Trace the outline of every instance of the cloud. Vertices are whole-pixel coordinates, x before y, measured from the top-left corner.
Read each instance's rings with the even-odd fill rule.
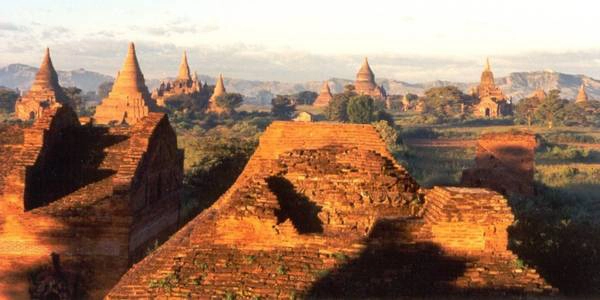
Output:
[[[156,26],[144,27],[133,26],[132,29],[136,30],[153,35],[160,36],[165,36],[175,34],[196,34],[213,32],[218,30],[221,28],[216,24],[196,24],[190,21],[179,19],[181,20],[172,21],[160,26]]]
[[[29,30],[28,29],[26,26],[21,26],[13,23],[5,22],[1,22],[0,20],[0,31],[22,32]]]

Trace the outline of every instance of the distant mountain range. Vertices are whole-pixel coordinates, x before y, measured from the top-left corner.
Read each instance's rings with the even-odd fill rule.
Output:
[[[547,91],[553,89],[560,89],[565,98],[574,99],[582,82],[586,83],[587,91],[590,98],[600,100],[600,81],[584,75],[573,75],[550,71],[538,71],[534,72],[514,72],[505,77],[496,78],[496,82],[508,96],[518,100],[531,94],[539,87]],[[240,93],[249,97],[255,97],[262,95],[292,94],[307,90],[318,92],[322,84],[322,81],[311,81],[303,83],[293,83],[274,81],[261,81],[229,78],[225,78],[225,84],[228,91]],[[420,83],[410,83],[398,80],[379,78],[378,83],[383,85],[389,94],[403,94],[407,93],[422,94],[427,88],[449,85],[454,85],[466,92],[478,83],[472,82],[435,81]],[[76,86],[85,91],[96,91],[98,85],[106,81],[113,81],[114,77],[95,72],[81,69],[70,71],[58,71],[59,79],[62,86]],[[11,64],[0,69],[0,86],[24,90],[28,89],[36,74],[37,68],[21,64]],[[345,84],[350,84],[354,80],[333,78],[330,81],[333,93],[341,92]],[[147,84],[151,90],[160,84],[160,79],[148,79]],[[209,84],[214,84],[214,77],[203,75],[199,75],[200,80]]]

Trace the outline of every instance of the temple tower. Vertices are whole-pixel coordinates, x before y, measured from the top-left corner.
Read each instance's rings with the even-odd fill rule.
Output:
[[[184,50],[179,68],[178,74],[176,79],[161,83],[159,87],[153,90],[151,97],[156,101],[157,105],[162,106],[166,106],[166,102],[168,102],[170,97],[181,95],[192,95],[201,92],[202,86],[195,72],[192,76],[191,74],[186,53]]]
[[[579,89],[575,102],[578,103],[587,103],[588,99],[588,96],[585,89],[585,83],[582,83]]]
[[[313,102],[313,106],[318,107],[324,107],[329,105],[329,103],[333,98],[329,85],[329,81],[324,81],[322,86],[320,92],[319,96],[316,98],[314,104]]]
[[[54,68],[51,60],[49,48],[46,48],[44,58],[32,84],[28,92],[17,101],[15,105],[15,109],[16,117],[23,120],[39,119],[44,109],[58,107],[64,104],[69,104],[70,102],[59,84],[57,73]]]
[[[130,43],[127,55],[122,68],[118,73],[112,89],[107,98],[103,99],[100,105],[96,108],[96,112],[94,118],[96,122],[100,124],[119,123],[134,124],[144,117],[155,108],[154,102],[151,98],[145,83],[136,55],[134,43]]]
[[[184,51],[182,58],[182,60],[180,64],[179,71],[177,79],[183,81],[191,81],[192,79],[190,73],[190,71],[187,58],[187,53]]]
[[[367,58],[365,57],[363,63],[356,76],[356,79],[354,84],[356,93],[363,95],[367,95],[379,100],[384,100],[386,96],[385,92],[382,87],[378,86],[375,81],[375,76],[370,66]]]
[[[225,110],[217,104],[217,98],[223,95],[227,92],[226,91],[223,80],[223,76],[224,75],[220,74],[216,81],[215,87],[212,95],[209,100],[207,112],[219,113],[223,113]]]
[[[483,117],[495,118],[511,114],[511,106],[503,92],[495,83],[494,76],[490,66],[489,57],[486,61],[484,69],[481,75],[481,80],[479,85],[474,90],[473,96],[479,100],[474,110],[474,116]]]

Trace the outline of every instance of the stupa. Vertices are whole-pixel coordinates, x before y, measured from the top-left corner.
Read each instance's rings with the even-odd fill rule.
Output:
[[[580,87],[577,95],[575,101],[577,103],[587,103],[588,101],[588,96],[585,89],[585,83],[582,83]]]
[[[356,93],[363,95],[367,95],[377,99],[382,100],[386,97],[386,93],[382,86],[378,86],[375,81],[375,76],[370,66],[367,58],[365,58],[363,63],[356,76],[356,79],[354,84]]]
[[[227,92],[226,91],[223,80],[223,76],[224,75],[220,74],[216,81],[215,87],[212,95],[209,100],[207,111],[207,112],[218,113],[216,114],[224,113],[225,109],[219,106],[217,102],[217,98],[223,95]]]
[[[136,123],[142,118],[148,115],[149,112],[155,110],[155,103],[147,89],[144,78],[137,59],[134,44],[130,43],[127,55],[124,62],[122,69],[117,75],[115,82],[112,89],[107,98],[103,99],[100,105],[96,107],[96,112],[94,118],[96,123],[103,124],[123,123],[132,125]]]
[[[39,118],[44,110],[50,108],[56,108],[64,104],[71,103],[59,84],[57,72],[55,70],[51,61],[49,48],[46,48],[44,57],[42,63],[28,92],[15,102],[15,111],[16,117],[22,120],[31,120]]]
[[[491,70],[489,59],[487,59],[484,69],[482,73],[480,83],[474,91],[473,97],[479,100],[478,104],[476,104],[474,111],[475,116],[482,117],[496,118],[508,115],[511,113],[511,105],[501,89],[495,84],[493,72]]]
[[[329,105],[329,103],[333,98],[329,85],[328,81],[324,81],[319,95],[315,100],[315,101],[312,106],[319,107],[325,107]]]

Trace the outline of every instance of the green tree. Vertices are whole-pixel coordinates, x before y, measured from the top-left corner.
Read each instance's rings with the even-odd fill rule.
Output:
[[[331,121],[344,122],[348,122],[347,110],[347,106],[349,98],[344,94],[335,94],[325,109],[325,114],[327,119]]]
[[[569,102],[566,100],[560,98],[560,91],[555,89],[549,92],[547,96],[544,100],[535,111],[535,117],[538,122],[542,124],[546,124],[548,128],[552,128],[556,125],[562,125],[565,119],[565,107]]]
[[[565,126],[586,126],[590,125],[587,118],[587,114],[583,106],[573,102],[568,102],[564,107],[564,118],[562,122]]]
[[[272,107],[271,112],[277,119],[281,119],[285,120],[291,118],[295,110],[295,104],[289,96],[278,95],[272,99],[271,104],[272,102]]]
[[[540,104],[540,100],[536,97],[526,98],[521,100],[515,107],[515,118],[518,123],[525,123],[529,126],[531,126],[534,120],[536,110]]]
[[[373,115],[374,109],[374,103],[372,98],[368,96],[361,95],[359,96],[355,96],[349,99],[347,106],[347,111],[348,121],[352,123],[368,124],[375,120]]]
[[[465,103],[472,101],[472,97],[465,94],[456,87],[454,86],[445,86],[443,87],[436,87],[426,90],[423,98],[424,108],[424,113],[433,115],[439,118],[446,120],[454,118],[464,118],[464,113],[463,108]]]
[[[226,110],[228,114],[232,114],[235,113],[235,109],[239,107],[242,103],[243,101],[243,97],[241,94],[237,93],[225,93],[224,95],[217,97],[216,101],[218,106],[221,107]]]
[[[14,112],[15,104],[15,103],[19,96],[17,92],[13,90],[5,88],[0,88],[0,111],[2,111],[5,113],[10,113]]]
[[[316,99],[318,95],[318,94],[312,91],[302,91],[293,96],[296,101],[297,104],[306,105],[312,105]]]

